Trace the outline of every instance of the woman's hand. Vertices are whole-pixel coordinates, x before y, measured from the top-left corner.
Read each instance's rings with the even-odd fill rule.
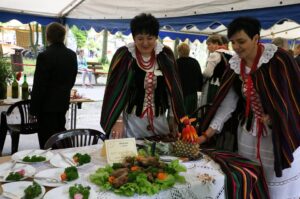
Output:
[[[124,131],[124,125],[123,121],[118,119],[112,128],[111,134],[112,132],[111,138],[114,139],[118,139],[123,137]]]
[[[210,127],[204,132],[203,132],[201,136],[199,136],[199,144],[203,144],[203,143],[208,141],[216,132],[217,130],[214,129]]]

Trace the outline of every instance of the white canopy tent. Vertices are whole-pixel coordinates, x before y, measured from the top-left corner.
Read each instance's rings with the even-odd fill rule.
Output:
[[[142,12],[151,13],[159,19],[162,26],[166,28],[169,35],[175,32],[201,34],[205,35],[215,33],[226,34],[226,26],[233,18],[243,15],[248,15],[256,17],[261,21],[263,27],[262,36],[266,38],[272,38],[277,36],[281,36],[290,39],[296,39],[300,37],[299,25],[300,21],[300,0],[270,0],[266,1],[258,0],[158,0],[111,0],[109,1],[97,0],[0,0],[0,22],[5,22],[15,18],[23,23],[35,21],[45,25],[52,21],[59,21],[71,25],[75,25],[81,28],[88,29],[92,27],[99,31],[105,28],[113,32],[119,31],[128,32],[130,19]]]

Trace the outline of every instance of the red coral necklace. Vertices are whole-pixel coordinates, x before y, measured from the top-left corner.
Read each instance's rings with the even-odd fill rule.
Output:
[[[152,51],[150,59],[147,61],[144,60],[139,50],[136,47],[135,51],[136,49],[136,53],[137,61],[140,67],[144,69],[144,70],[148,70],[152,68],[154,64],[155,60],[155,54],[154,50]]]

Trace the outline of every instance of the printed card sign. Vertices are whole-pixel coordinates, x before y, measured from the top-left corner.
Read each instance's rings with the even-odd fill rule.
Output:
[[[105,146],[106,156],[108,164],[119,163],[123,162],[124,158],[128,156],[137,156],[137,150],[135,138],[124,138],[122,139],[115,139],[105,140]]]

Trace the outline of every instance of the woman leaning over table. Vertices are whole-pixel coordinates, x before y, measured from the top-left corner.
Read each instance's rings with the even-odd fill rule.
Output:
[[[159,23],[157,19],[150,14],[142,13],[131,20],[130,26],[134,42],[120,48],[115,53],[110,66],[101,114],[101,125],[109,138],[114,138],[131,137],[140,138],[158,135],[164,135],[174,131],[180,118],[184,116],[183,96],[177,72],[177,65],[172,50],[158,42]]]
[[[239,111],[240,122],[238,129],[238,151],[240,155],[262,164],[270,194],[270,198],[275,199],[300,198],[300,192],[299,186],[300,182],[300,117],[300,91],[298,87],[300,84],[300,71],[292,57],[285,51],[272,44],[263,44],[259,43],[261,26],[259,21],[253,18],[247,17],[241,17],[232,21],[228,27],[228,37],[232,43],[232,47],[236,53],[229,61],[230,67],[226,72],[222,80],[221,86],[218,94],[214,100],[212,109],[208,112],[203,125],[204,133],[200,136],[201,142],[204,142],[216,133],[220,132],[224,123],[235,109]]]

